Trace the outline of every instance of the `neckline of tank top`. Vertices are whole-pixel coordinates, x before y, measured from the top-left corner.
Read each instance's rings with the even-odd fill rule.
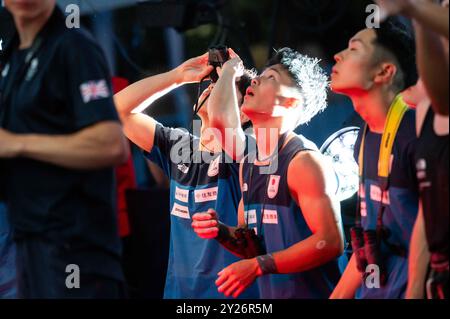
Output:
[[[263,160],[260,160],[256,157],[253,164],[259,167],[268,166],[272,163],[271,162],[270,160],[276,156],[272,155],[268,158]],[[292,132],[290,132],[283,145],[280,152],[281,153],[286,147],[297,135]]]

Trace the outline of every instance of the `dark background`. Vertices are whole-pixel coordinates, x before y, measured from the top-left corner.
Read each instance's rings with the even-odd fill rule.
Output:
[[[260,70],[274,49],[289,46],[321,59],[321,65],[330,72],[334,54],[345,48],[350,37],[364,27],[367,15],[365,7],[372,1],[360,0],[168,0],[157,1],[105,0],[89,0],[67,1],[60,0],[59,4],[64,9],[66,4],[75,3],[79,5],[83,14],[81,25],[91,30],[104,49],[114,75],[126,78],[133,82],[146,76],[164,72],[176,66],[188,58],[203,54],[211,44],[225,44],[235,49],[249,68],[255,67]],[[336,130],[353,122],[353,109],[347,99],[330,93],[328,110],[314,119],[310,124],[300,129],[300,132],[320,145]],[[175,126],[187,126],[190,119],[191,107],[195,102],[196,86],[189,86],[181,89],[157,102],[148,112],[165,124]],[[9,17],[0,8],[0,36],[4,41],[4,47],[11,34],[12,24]]]

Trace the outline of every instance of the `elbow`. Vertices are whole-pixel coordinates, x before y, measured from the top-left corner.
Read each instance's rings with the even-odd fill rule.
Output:
[[[225,126],[224,125],[223,121],[216,117],[212,117],[208,120],[210,120],[211,126],[212,127],[222,132]]]
[[[222,118],[212,116],[210,119],[211,128],[212,128],[215,130],[213,131],[216,136],[216,138],[220,138],[221,142],[223,143],[224,141],[226,129],[227,127]]]
[[[120,122],[123,123],[127,123],[129,121],[130,117],[132,114],[129,112],[125,112],[118,110],[117,110],[118,112],[117,113],[119,117]]]
[[[224,124],[226,124],[224,120],[223,115],[221,116],[218,114],[213,113],[215,112],[210,112],[209,114],[209,118],[211,125],[211,127],[218,129],[219,129],[221,132],[226,125]]]
[[[328,243],[328,250],[330,259],[336,258],[340,256],[344,253],[344,241],[343,237],[337,229],[335,233],[334,231],[333,234],[330,234],[324,237],[324,239],[323,239],[325,243]]]
[[[208,116],[211,126],[212,127],[221,131],[223,135],[227,129],[236,129],[237,127],[235,116],[229,111],[222,109],[219,111],[217,111],[210,107],[208,110]]]
[[[113,98],[114,100],[114,104],[118,115],[121,120],[125,116],[124,111],[126,109],[124,104],[121,100],[119,96],[120,93],[116,93]]]
[[[116,166],[124,164],[128,159],[130,155],[130,151],[127,143],[124,137],[120,137],[122,138],[118,139],[111,144],[109,148],[108,155],[110,163],[112,166]]]
[[[340,241],[339,246],[335,247],[335,253],[336,257],[338,257],[344,254],[344,242],[341,238]]]
[[[212,127],[220,131],[223,136],[227,133],[227,129],[231,131],[228,133],[234,134],[235,130],[239,128],[237,123],[235,122],[237,121],[232,120],[223,114],[216,116],[213,114],[211,114],[210,119],[211,127]]]
[[[344,252],[344,247],[345,245],[343,235],[342,236],[341,232],[337,231],[337,232],[333,238],[334,245],[333,246],[333,254],[337,257],[341,256]]]

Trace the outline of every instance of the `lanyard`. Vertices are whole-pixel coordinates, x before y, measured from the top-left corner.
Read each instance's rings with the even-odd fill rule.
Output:
[[[394,142],[399,128],[403,118],[408,108],[408,107],[399,94],[394,100],[389,110],[384,131],[381,140],[378,164],[378,178],[382,192],[381,196],[380,209],[377,219],[377,224],[382,227],[382,219],[384,210],[383,199],[389,187],[390,167],[390,161]],[[364,160],[365,140],[367,132],[367,123],[363,133],[359,154],[359,168],[360,190],[361,193],[361,187],[364,187]],[[360,219],[361,197],[360,195],[358,200],[357,221],[357,225],[360,225]]]
[[[38,36],[33,43],[32,47],[29,50],[25,58],[24,64],[20,68],[17,74],[5,75],[10,78],[6,83],[3,92],[0,91],[0,126],[6,127],[11,107],[11,103],[6,103],[7,98],[17,86],[19,82],[24,76],[26,72],[29,68],[33,60],[43,45],[44,39],[40,36]],[[12,54],[13,54],[14,48],[10,47],[8,54],[9,60]],[[11,59],[10,62],[4,67],[9,69],[11,65]],[[14,45],[14,41],[12,45]]]

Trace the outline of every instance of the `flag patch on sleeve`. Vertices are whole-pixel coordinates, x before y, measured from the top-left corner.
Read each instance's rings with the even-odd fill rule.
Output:
[[[106,80],[102,79],[104,80],[95,81],[91,81],[84,83],[80,85],[80,89],[82,97],[84,103],[89,103],[89,102],[101,99],[110,97],[110,91],[107,84]]]

